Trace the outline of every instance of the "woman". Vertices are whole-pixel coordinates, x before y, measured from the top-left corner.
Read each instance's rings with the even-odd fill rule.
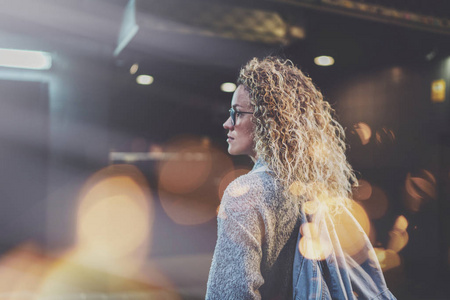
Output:
[[[249,155],[255,163],[253,170],[232,182],[225,191],[218,214],[218,238],[209,276],[206,299],[294,299],[352,298],[357,294],[363,298],[374,298],[384,293],[389,294],[371,246],[366,236],[346,209],[350,203],[351,183],[356,182],[355,175],[346,160],[343,128],[332,117],[332,109],[312,83],[311,79],[305,75],[289,61],[274,57],[268,57],[261,60],[254,58],[241,69],[238,79],[238,85],[231,102],[230,116],[223,126],[228,132],[228,152],[232,155]],[[350,232],[354,230],[363,233],[356,237],[358,249],[352,252],[354,243],[341,243],[343,235],[342,229]],[[346,216],[346,226],[334,226],[345,224],[334,216]]]

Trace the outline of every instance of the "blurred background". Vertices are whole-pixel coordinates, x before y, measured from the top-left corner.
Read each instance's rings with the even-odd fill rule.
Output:
[[[361,207],[367,233],[375,247],[389,287],[399,299],[449,299],[450,226],[450,2],[443,0],[229,0],[9,0],[0,2],[0,299],[203,299],[216,238],[216,213],[222,193],[229,182],[250,170],[253,165],[248,157],[229,157],[223,123],[227,119],[234,83],[241,66],[254,56],[278,55],[290,59],[310,76],[337,112],[348,138],[348,158],[357,172],[360,186],[354,191],[354,201]]]

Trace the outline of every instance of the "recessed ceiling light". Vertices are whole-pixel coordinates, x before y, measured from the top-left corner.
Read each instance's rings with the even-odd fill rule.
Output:
[[[315,64],[321,66],[330,66],[334,64],[334,58],[330,56],[319,56],[314,59]]]
[[[229,92],[227,93],[234,92],[236,89],[236,84],[230,82],[226,82],[221,85],[221,90],[224,92]]]
[[[134,64],[130,67],[130,74],[134,75],[138,70],[139,69],[139,65],[136,63]]]
[[[16,68],[32,69],[37,70],[47,70],[51,68],[52,64],[52,58],[50,54],[46,52],[38,51],[23,50],[9,49],[4,49],[0,48],[0,66]]]
[[[139,84],[144,85],[149,85],[153,83],[154,79],[152,76],[148,75],[140,75],[136,78],[136,82]]]

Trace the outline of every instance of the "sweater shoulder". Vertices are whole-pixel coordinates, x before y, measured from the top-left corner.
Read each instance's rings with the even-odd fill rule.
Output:
[[[280,192],[280,188],[271,174],[266,172],[250,172],[237,178],[229,184],[224,193],[221,204],[226,208],[233,208],[238,209],[241,211],[251,208],[260,210],[265,208],[272,200],[276,198],[276,194]]]

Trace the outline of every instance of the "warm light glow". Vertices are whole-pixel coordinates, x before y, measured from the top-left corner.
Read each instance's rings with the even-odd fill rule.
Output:
[[[289,188],[290,193],[291,193],[296,196],[299,196],[305,193],[306,192],[306,188],[304,184],[303,183],[299,181],[296,181],[292,183]]]
[[[384,128],[377,130],[376,134],[375,135],[377,144],[380,145],[386,145],[393,144],[396,138],[395,133],[390,129],[384,127]]]
[[[388,208],[389,204],[388,198],[383,190],[376,186],[372,186],[372,192],[371,197],[363,201],[359,202],[365,210],[370,219],[374,220],[375,219],[379,219],[384,216]]]
[[[368,236],[371,230],[371,224],[368,216],[366,212],[362,206],[358,203],[353,201],[349,211],[359,224]]]
[[[406,218],[402,215],[398,217],[397,218],[394,224],[393,229],[395,230],[402,231],[406,231],[406,230],[408,226],[408,222]]]
[[[144,270],[138,273],[132,274],[124,272],[122,267],[118,272],[111,272],[86,261],[86,253],[81,251],[74,251],[66,254],[52,265],[52,268],[45,273],[45,276],[36,296],[29,299],[102,299],[117,299],[123,296],[110,296],[113,295],[127,295],[127,298],[134,299],[133,295],[139,294],[138,299],[168,299],[179,300],[181,299],[176,293],[173,285],[167,277],[149,263],[146,264]],[[110,266],[123,265],[123,259],[109,261]]]
[[[431,100],[434,102],[442,102],[445,100],[446,88],[446,84],[444,79],[440,79],[432,82],[431,91]]]
[[[314,57],[314,61],[316,65],[323,66],[330,66],[334,64],[334,58],[330,56],[319,56],[315,58]]]
[[[225,211],[222,206],[223,205],[219,205],[217,208],[216,213],[219,218],[223,219],[227,219],[227,216]]]
[[[136,78],[136,82],[141,85],[149,85],[153,83],[154,79],[152,76],[148,75],[140,75]]]
[[[313,200],[311,201],[306,201],[303,205],[303,209],[306,214],[311,215],[315,214],[318,211],[319,207],[319,201],[317,200]]]
[[[310,152],[311,155],[314,159],[315,160],[322,163],[328,163],[327,160],[327,159],[329,156],[330,150],[329,146],[328,146],[322,142],[316,141],[312,146]]]
[[[320,260],[324,260],[331,254],[333,249],[331,245],[326,238],[322,238],[316,224],[312,223],[304,223],[300,229],[302,236],[298,245],[298,249],[303,256],[308,259]]]
[[[20,245],[12,250],[2,254],[0,258],[0,295],[7,295],[11,297],[4,297],[12,300],[12,296],[15,293],[22,293],[26,290],[31,295],[39,291],[42,279],[52,262],[44,256],[42,250],[36,245],[32,243],[25,243]]]
[[[350,211],[344,210],[341,212],[330,216],[334,226],[340,245],[345,252],[358,262],[361,263],[367,259],[368,254],[365,247],[367,236],[370,231],[370,222],[363,208],[357,202],[352,202],[352,206]],[[329,223],[329,228],[334,228]],[[361,226],[362,232],[359,226]]]
[[[388,243],[387,248],[392,250],[398,253],[400,251],[405,247],[408,242],[409,238],[408,232],[404,231],[392,230],[388,233],[390,238]]]
[[[227,172],[222,178],[219,184],[218,195],[219,193],[219,199],[222,199],[225,190],[231,182],[240,176],[247,174],[250,170],[245,168],[237,168],[237,169]]]
[[[168,193],[163,191],[159,191],[159,197],[163,208],[165,212],[174,223],[181,225],[196,225],[205,223],[215,217],[217,209],[215,206],[217,202],[211,200],[208,194],[203,194],[199,191],[195,193],[182,195],[177,195],[172,193]]]
[[[221,85],[221,91],[230,93],[235,91],[236,89],[236,84],[230,82],[226,82]]]
[[[103,198],[99,199],[89,207],[84,209],[83,213],[79,221],[78,232],[81,243],[85,243],[91,250],[104,255],[116,257],[130,252],[138,247],[145,240],[148,235],[148,221],[142,206],[137,203],[130,197],[123,195]],[[122,184],[114,180],[110,184]],[[104,187],[98,186],[99,189]],[[123,178],[119,180],[127,180]]]
[[[128,176],[115,176],[106,178],[92,186],[83,198],[79,208],[77,232],[78,236],[78,246],[88,252],[93,256],[109,257],[111,259],[124,256],[130,253],[144,243],[149,235],[150,224],[148,215],[149,211],[148,196],[133,179]]]
[[[399,67],[394,67],[391,69],[391,73],[393,82],[400,82],[402,78],[403,74],[403,72],[401,68]]]
[[[358,186],[353,188],[353,196],[354,200],[359,201],[361,201],[366,200],[370,198],[372,194],[372,187],[371,185],[368,181],[361,179],[359,180],[358,181]]]
[[[200,187],[207,180],[212,168],[212,156],[210,151],[206,148],[202,147],[200,141],[193,141],[184,141],[169,147],[168,151],[171,152],[176,153],[176,159],[174,159],[162,162],[159,169],[159,188],[171,193],[182,194],[192,192]]]
[[[41,70],[47,70],[51,68],[52,64],[52,58],[50,54],[46,52],[38,51],[21,50],[11,49],[4,49],[0,48],[0,66],[6,67],[19,68]]]
[[[291,26],[289,29],[290,35],[298,39],[304,39],[306,37],[306,33],[304,28],[299,26]]]
[[[436,180],[433,174],[426,170],[421,170],[416,174],[412,175],[411,173],[408,173],[405,183],[405,188],[406,192],[405,197],[405,206],[411,211],[415,212],[419,211],[422,204],[426,202],[436,198]]]
[[[369,141],[371,137],[372,133],[371,129],[366,123],[360,122],[353,126],[361,141],[362,145],[366,145]]]
[[[234,183],[234,182],[229,186],[228,190],[227,190],[231,197],[240,197],[246,194],[250,189],[250,185],[246,184]]]
[[[399,256],[395,251],[388,249],[386,250],[382,248],[374,248],[377,257],[383,272],[401,265],[401,260]]]
[[[135,64],[133,64],[130,68],[130,74],[132,75],[136,74],[137,70],[138,72],[139,66],[136,62]]]
[[[217,212],[217,207],[220,202],[217,191],[219,187],[221,178],[226,170],[231,170],[233,165],[231,160],[225,153],[214,148],[210,140],[200,137],[191,137],[178,138],[170,143],[165,147],[168,152],[175,153],[173,157],[160,163],[158,170],[158,193],[161,204],[166,214],[176,223],[182,225],[194,225],[201,224],[215,217]]]

